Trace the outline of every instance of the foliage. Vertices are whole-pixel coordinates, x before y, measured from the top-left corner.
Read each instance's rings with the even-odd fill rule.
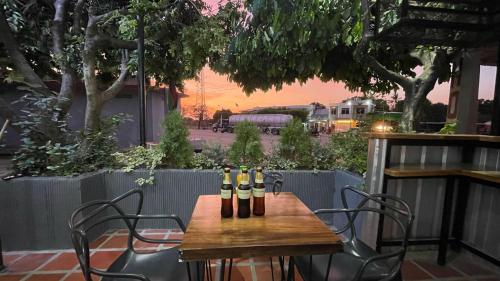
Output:
[[[193,157],[193,149],[188,139],[189,132],[183,121],[181,114],[177,111],[173,111],[168,113],[162,125],[164,132],[159,145],[159,149],[164,156],[161,164],[169,168],[184,168],[189,166],[191,162],[191,158]]]
[[[228,165],[227,154],[229,153],[219,144],[215,144],[211,145],[205,145],[203,148],[201,153],[195,153],[191,166],[196,169],[206,169],[221,170],[223,167]]]
[[[453,122],[446,122],[445,126],[439,131],[439,134],[455,134],[457,129],[458,123],[455,121],[451,121]]]
[[[222,120],[227,119],[233,114],[231,110],[229,109],[224,109],[220,110],[217,110],[213,115],[213,121],[215,122],[219,122],[221,118]]]
[[[260,138],[260,132],[257,126],[253,123],[249,121],[244,121],[237,124],[235,130],[236,135],[235,140],[231,146],[229,153],[229,157],[233,165],[242,165],[253,166],[259,164],[264,155]]]
[[[113,116],[102,121],[101,130],[77,136],[72,135],[64,118],[58,119],[60,111],[56,105],[56,97],[47,98],[38,96],[36,92],[25,95],[19,102],[26,108],[16,125],[21,128],[21,147],[15,154],[13,161],[16,172],[26,175],[34,176],[51,175],[72,175],[96,170],[113,165],[114,160],[111,154],[116,151],[116,138],[115,131],[122,120],[122,116]]]
[[[298,164],[295,162],[284,158],[279,155],[279,153],[274,152],[270,154],[266,157],[263,167],[264,166],[269,170],[295,170],[298,168]]]
[[[117,152],[113,154],[118,167],[122,168],[126,172],[130,172],[135,169],[140,168],[144,168],[148,169],[149,173],[148,178],[138,178],[135,182],[142,186],[142,185],[147,184],[154,184],[154,171],[161,162],[163,158],[163,154],[158,148],[150,149],[146,148],[142,146],[137,146],[132,148],[125,152]]]
[[[309,134],[305,130],[303,125],[299,119],[293,119],[292,122],[288,123],[286,127],[281,130],[281,136],[279,146],[279,155],[283,158],[291,161],[297,163],[298,167],[304,168],[311,167],[313,160],[314,162],[313,155],[311,154],[313,146],[312,140]]]
[[[18,173],[35,176],[42,175],[68,175],[74,172],[73,162],[76,155],[76,151],[78,146],[68,133],[68,126],[65,120],[59,120],[55,117],[59,113],[59,109],[55,106],[56,100],[54,97],[44,98],[34,91],[22,97],[18,102],[23,104],[24,109],[23,114],[18,122],[14,124],[20,128],[21,145],[19,150],[15,154],[13,158],[14,169]],[[54,136],[59,136],[55,140]],[[49,136],[46,132],[50,132]]]
[[[343,169],[362,174],[366,171],[367,167],[368,149],[368,139],[356,130],[347,131],[349,132],[333,134],[330,141],[329,148],[331,151],[332,159],[334,159],[333,168]]]

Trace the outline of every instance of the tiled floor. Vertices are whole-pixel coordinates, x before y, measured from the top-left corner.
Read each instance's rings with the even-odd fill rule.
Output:
[[[69,249],[56,251],[18,252],[4,252],[4,261],[8,268],[7,272],[0,273],[0,281],[48,281],[55,280],[73,281],[84,280],[73,251]],[[497,269],[487,266],[479,259],[461,255],[454,258],[446,267],[436,266],[433,254],[428,255],[410,251],[403,267],[403,274],[404,280],[439,280],[460,281],[465,280],[500,281],[500,276]],[[91,264],[97,268],[107,268],[120,254],[126,246],[127,234],[122,230],[116,230],[107,233],[92,243],[91,247],[96,249],[91,253]],[[271,281],[271,270],[268,258],[254,258],[252,259],[235,259],[231,275],[233,281]],[[151,238],[157,238],[182,239],[182,234],[175,230],[142,230],[141,234]],[[148,251],[165,249],[174,246],[167,244],[154,245],[135,240],[134,245],[137,249]],[[220,266],[220,261],[211,261],[213,280],[218,280],[218,274]],[[280,274],[278,261],[275,257],[273,267],[275,281]],[[302,281],[299,276],[296,281]]]

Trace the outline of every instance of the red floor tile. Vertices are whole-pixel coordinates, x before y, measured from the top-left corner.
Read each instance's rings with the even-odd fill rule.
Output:
[[[271,269],[270,264],[266,265],[263,265],[255,266],[256,273],[257,279],[259,281],[271,281],[272,279]],[[280,280],[281,272],[279,265],[273,265],[274,280]]]
[[[168,237],[168,239],[178,240],[182,240],[183,238],[183,234],[181,233],[172,233],[174,234],[169,234]]]
[[[426,270],[433,275],[438,278],[460,277],[464,276],[455,270],[446,266],[441,266],[436,264],[432,262],[422,261],[414,261],[417,263]]]
[[[146,233],[164,233],[166,234],[169,230],[167,229],[147,229],[143,231]]]
[[[57,281],[62,280],[65,275],[66,274],[35,274],[26,279],[28,281]]]
[[[27,275],[0,275],[0,281],[18,281],[25,277]]]
[[[63,280],[65,281],[85,281],[85,279],[82,272],[77,272],[79,273],[73,273],[69,275],[70,276],[66,277],[67,278]]]
[[[134,247],[137,248],[146,248],[157,247],[161,244],[157,243],[149,243],[138,240],[136,240],[134,244]],[[165,235],[166,234],[147,234],[142,236],[152,239],[164,239]]]
[[[454,267],[466,274],[470,276],[488,275],[492,275],[494,274],[490,271],[474,263],[463,260],[458,260],[460,261],[455,261],[452,263]]]
[[[18,258],[22,256],[22,254],[4,254],[3,257],[4,264],[8,266],[10,264],[15,260]]]
[[[252,281],[252,277],[251,270],[249,266],[233,266],[231,276],[231,280],[234,281]],[[225,275],[225,279],[227,279],[229,274],[228,270],[228,266],[226,265]]]
[[[89,244],[90,249],[95,249],[99,247],[107,238],[108,240],[109,235],[103,235],[98,238],[90,243]]]
[[[91,256],[91,260],[90,263],[92,267],[102,269],[106,269],[119,257],[122,252],[120,251],[100,251],[102,252],[97,252]]]
[[[405,261],[403,264],[402,268],[403,280],[417,280],[432,279],[432,277],[430,276],[413,263],[410,261]]]
[[[78,263],[78,261],[75,253],[61,253],[60,255],[43,267],[42,267],[41,271],[63,270],[70,270],[74,268]]]
[[[123,249],[127,248],[128,236],[114,236],[109,240],[103,243],[100,247],[101,249],[110,248],[116,248]]]
[[[21,258],[9,265],[9,268],[8,266],[10,272],[20,272],[33,271],[49,259],[55,255],[56,254],[48,253],[33,253],[25,256]]]

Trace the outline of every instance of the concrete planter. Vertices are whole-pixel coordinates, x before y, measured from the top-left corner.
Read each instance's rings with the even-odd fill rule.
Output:
[[[129,173],[117,170],[109,172],[104,171],[75,177],[28,177],[5,181],[0,181],[0,233],[5,251],[71,248],[68,230],[67,221],[72,211],[83,203],[98,199],[111,199],[137,186],[135,179],[149,175],[147,170],[139,170]],[[155,184],[142,186],[145,196],[143,214],[177,213],[186,223],[188,223],[198,196],[204,194],[218,194],[221,177],[219,172],[210,170],[156,170],[155,175]],[[311,209],[339,207],[340,188],[347,184],[356,185],[363,179],[355,175],[340,171],[322,171],[315,173],[311,171],[285,171],[283,191],[293,192]],[[139,228],[171,228],[176,226],[168,222],[150,220],[142,223]],[[117,222],[113,222],[95,232],[95,236],[109,228],[125,227]],[[131,200],[123,202],[122,206],[131,212],[135,204]]]

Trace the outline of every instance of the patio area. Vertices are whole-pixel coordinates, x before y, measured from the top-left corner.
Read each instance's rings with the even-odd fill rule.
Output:
[[[58,280],[65,281],[75,281],[84,280],[73,250],[69,249],[66,250],[27,251],[3,252],[8,271],[0,273],[0,281],[54,281]],[[465,280],[500,281],[500,274],[497,269],[485,263],[480,259],[465,254],[461,254],[450,258],[450,262],[445,266],[439,266],[435,264],[435,252],[429,251],[410,251],[403,265],[403,280],[448,280],[452,281]],[[127,238],[126,230],[110,230],[92,243],[91,248],[96,249],[92,251],[91,260],[98,268],[106,268],[125,250]],[[253,258],[251,259],[235,259],[232,274],[232,281],[271,281],[270,267],[268,258]],[[183,236],[178,229],[146,229],[139,232],[147,237],[159,239],[178,239]],[[147,243],[136,241],[133,245],[140,251],[155,251],[171,247],[174,245],[163,244],[153,247]],[[213,279],[217,280],[219,261],[211,261]],[[273,265],[275,280],[278,280],[279,272],[279,264],[276,257]],[[296,272],[296,280],[302,280]]]

